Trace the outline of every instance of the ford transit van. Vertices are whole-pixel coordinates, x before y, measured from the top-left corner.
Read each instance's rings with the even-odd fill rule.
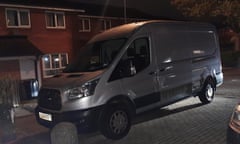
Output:
[[[167,21],[145,21],[123,25],[110,29],[95,36],[87,43],[78,59],[67,66],[63,73],[46,80],[39,93],[36,114],[37,119],[40,124],[48,127],[52,127],[60,122],[66,121],[74,123],[79,128],[89,128],[93,126],[97,127],[105,137],[112,139],[119,139],[127,135],[129,131],[135,115],[157,107],[162,107],[191,96],[198,96],[202,103],[209,103],[213,101],[216,88],[223,83],[223,76],[220,55],[218,38],[215,27],[209,24],[189,22]]]

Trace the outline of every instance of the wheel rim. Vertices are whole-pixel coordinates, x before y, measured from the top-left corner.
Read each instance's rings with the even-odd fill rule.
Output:
[[[213,99],[214,91],[213,87],[209,84],[206,86],[206,96],[209,101],[211,101]]]
[[[113,113],[110,119],[110,127],[113,132],[113,133],[118,134],[122,133],[127,127],[128,123],[128,118],[126,112],[122,111],[117,111]]]

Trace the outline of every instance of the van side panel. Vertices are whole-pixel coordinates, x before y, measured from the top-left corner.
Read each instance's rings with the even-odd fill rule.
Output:
[[[151,26],[154,42],[154,47],[157,53],[156,59],[158,66],[159,71],[158,76],[161,101],[163,103],[170,103],[188,96],[197,95],[201,90],[207,77],[211,77],[215,81],[216,86],[221,84],[223,80],[219,48],[218,41],[215,28],[211,25],[204,24],[188,23],[160,23],[156,24],[156,23]]]
[[[215,39],[215,35],[214,31],[208,30],[210,31],[191,31],[189,32],[191,36],[190,38],[189,36],[189,44],[192,49],[192,71],[193,91],[194,94],[197,94],[198,91],[200,91],[205,81],[206,77],[211,76],[212,78],[216,77],[214,75],[214,70],[215,72],[218,66],[219,68],[219,58],[217,55],[218,48]]]
[[[191,71],[191,51],[188,46],[187,39],[188,33],[186,33],[184,25],[177,25],[173,24],[168,25],[164,24],[160,24],[154,26],[153,30],[155,42],[155,46],[157,53],[156,59],[157,61],[159,71],[158,78],[160,85],[160,95],[162,104],[172,102],[184,98],[187,96],[191,95],[192,91],[191,90],[192,86]]]

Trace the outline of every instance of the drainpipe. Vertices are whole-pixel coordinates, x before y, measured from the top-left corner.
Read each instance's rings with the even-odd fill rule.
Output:
[[[127,16],[126,11],[127,13],[126,8],[126,0],[123,0],[124,4],[123,6],[124,8],[124,19],[125,25],[127,22]]]

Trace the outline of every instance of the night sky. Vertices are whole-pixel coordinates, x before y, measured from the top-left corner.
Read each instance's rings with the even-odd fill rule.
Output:
[[[181,14],[170,4],[170,0],[126,0],[128,9],[129,8],[134,8],[136,9],[144,12],[151,15],[161,17],[174,18],[175,19],[181,18]],[[90,3],[106,5],[112,5],[116,6],[123,7],[124,3],[124,0],[69,0],[72,1],[79,2]]]

